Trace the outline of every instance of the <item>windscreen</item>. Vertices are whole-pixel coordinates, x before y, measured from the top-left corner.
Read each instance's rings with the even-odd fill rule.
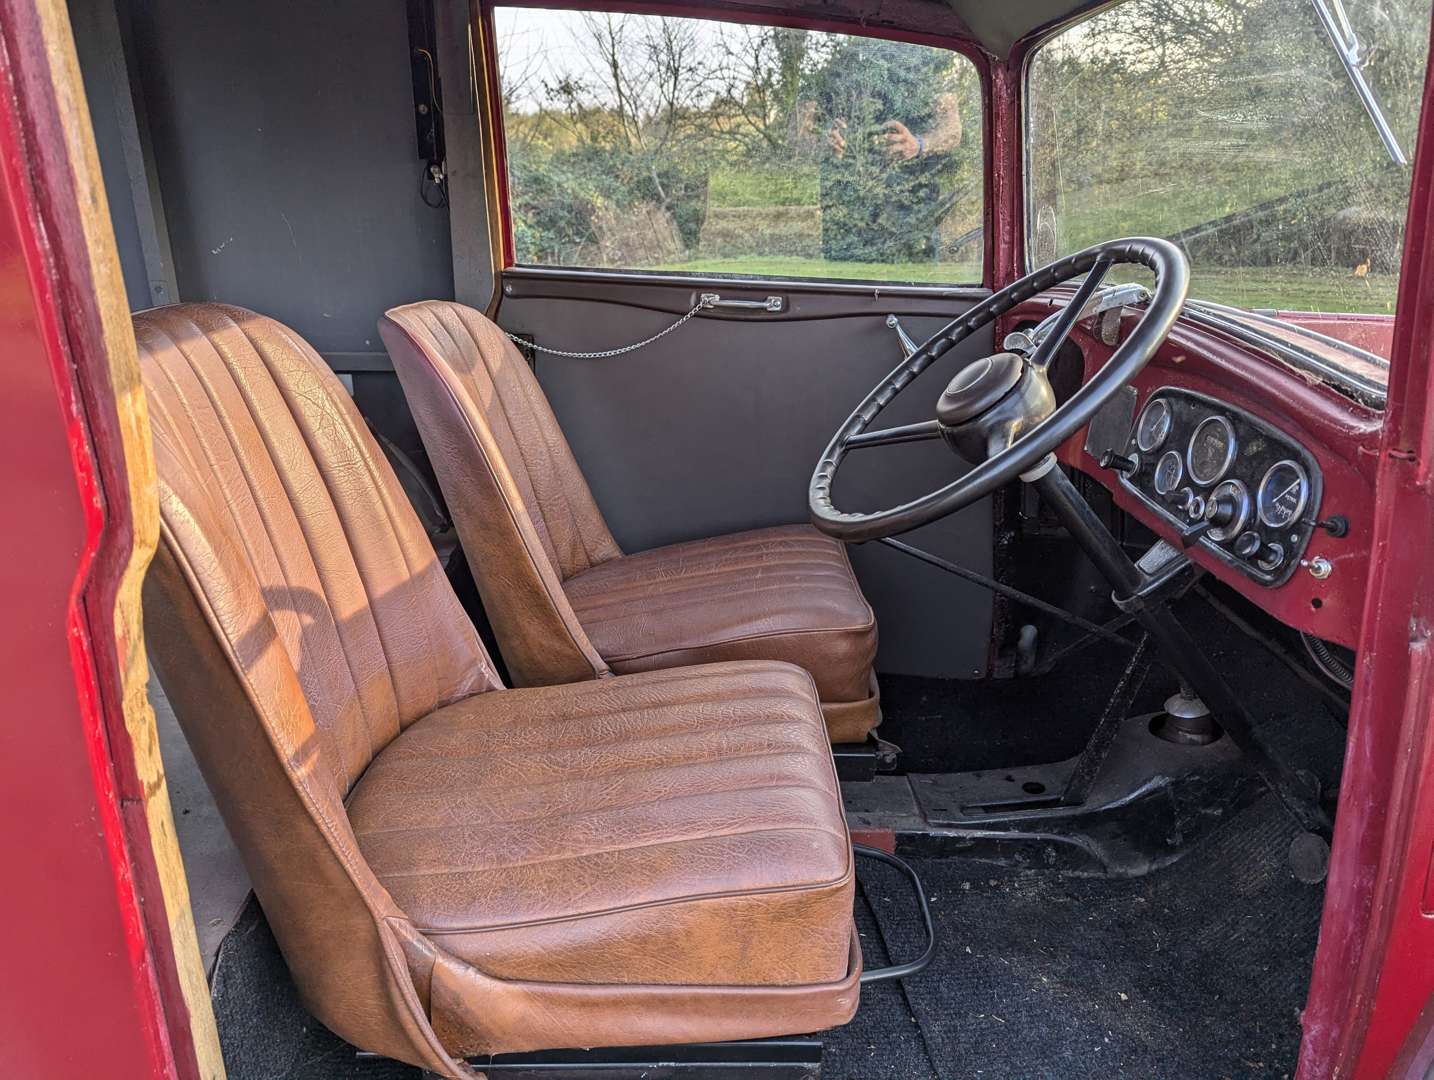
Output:
[[[1191,297],[1322,332],[1386,357],[1396,297],[1416,131],[1429,42],[1431,0],[1151,0],[1128,0],[1066,30],[1035,52],[1028,73],[1028,249],[1033,267],[1103,240],[1137,234],[1168,238],[1186,251],[1192,270]],[[1370,364],[1351,360],[1368,377]]]

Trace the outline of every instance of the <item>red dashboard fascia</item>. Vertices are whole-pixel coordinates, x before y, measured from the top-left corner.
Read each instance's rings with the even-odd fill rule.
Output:
[[[1270,424],[1307,449],[1319,463],[1324,481],[1319,516],[1343,515],[1349,522],[1349,533],[1340,539],[1318,529],[1302,557],[1306,561],[1323,555],[1334,569],[1322,581],[1301,566],[1285,584],[1269,587],[1253,581],[1196,545],[1189,552],[1198,565],[1282,622],[1325,639],[1353,647],[1357,641],[1368,576],[1373,526],[1374,489],[1382,414],[1345,396],[1330,386],[1236,340],[1180,320],[1150,363],[1132,382],[1137,393],[1136,414],[1153,392],[1169,386],[1211,396]],[[1123,486],[1084,449],[1084,429],[1058,449],[1059,460],[1096,479],[1110,491],[1117,505],[1167,540],[1178,543],[1177,532]],[[1006,315],[998,333],[1041,320],[1065,305],[1068,295],[1050,294],[1028,301]],[[1081,349],[1087,381],[1115,350],[1103,342],[1086,320],[1074,328],[1070,341]],[[1133,327],[1139,316],[1131,313],[1123,321],[1122,336]]]

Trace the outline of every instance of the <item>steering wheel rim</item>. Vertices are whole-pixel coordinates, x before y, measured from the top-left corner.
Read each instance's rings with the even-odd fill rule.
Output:
[[[1036,270],[989,297],[938,331],[879,382],[836,432],[819,459],[808,487],[811,521],[821,532],[854,543],[904,533],[957,511],[1029,471],[1093,418],[1096,412],[1147,364],[1174,324],[1188,293],[1188,263],[1180,250],[1168,241],[1146,237],[1133,237],[1099,243]],[[1071,396],[1032,430],[942,488],[895,507],[867,513],[838,511],[831,498],[836,474],[852,443],[907,386],[956,344],[1026,300],[1084,273],[1095,271],[1067,309],[1072,316],[1056,327],[1040,348],[1051,344],[1050,356],[1063,343],[1080,308],[1112,265],[1133,263],[1146,266],[1156,274],[1155,290],[1142,318],[1103,366]]]

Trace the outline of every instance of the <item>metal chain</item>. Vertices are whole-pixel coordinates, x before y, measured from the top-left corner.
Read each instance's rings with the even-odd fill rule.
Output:
[[[579,359],[595,359],[612,357],[632,352],[654,343],[675,331],[697,315],[701,311],[712,306],[717,298],[710,294],[702,294],[694,307],[672,324],[659,332],[641,341],[621,347],[598,351],[572,351],[553,348],[537,344],[510,332],[505,331],[508,337],[521,347],[531,348],[537,351],[556,356]]]

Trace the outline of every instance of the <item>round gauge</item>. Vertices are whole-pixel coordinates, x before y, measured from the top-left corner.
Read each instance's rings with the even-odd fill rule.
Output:
[[[1183,478],[1183,465],[1179,452],[1172,450],[1162,455],[1156,465],[1153,482],[1155,490],[1160,496],[1167,496],[1177,488]]]
[[[1206,517],[1212,522],[1207,534],[1213,541],[1222,542],[1235,536],[1242,531],[1249,516],[1250,502],[1246,486],[1238,479],[1228,479],[1219,484],[1213,491],[1209,499]]]
[[[1172,413],[1167,401],[1157,398],[1148,403],[1141,414],[1136,431],[1136,441],[1138,449],[1147,453],[1154,451],[1164,443],[1169,434],[1172,423]]]
[[[1221,480],[1234,460],[1238,448],[1232,425],[1224,416],[1209,416],[1197,426],[1190,440],[1187,452],[1187,463],[1191,479],[1201,485],[1211,485]]]
[[[1295,522],[1304,510],[1310,494],[1310,484],[1307,472],[1300,464],[1288,459],[1276,463],[1265,473],[1257,493],[1256,504],[1260,521],[1271,528],[1283,528]]]

